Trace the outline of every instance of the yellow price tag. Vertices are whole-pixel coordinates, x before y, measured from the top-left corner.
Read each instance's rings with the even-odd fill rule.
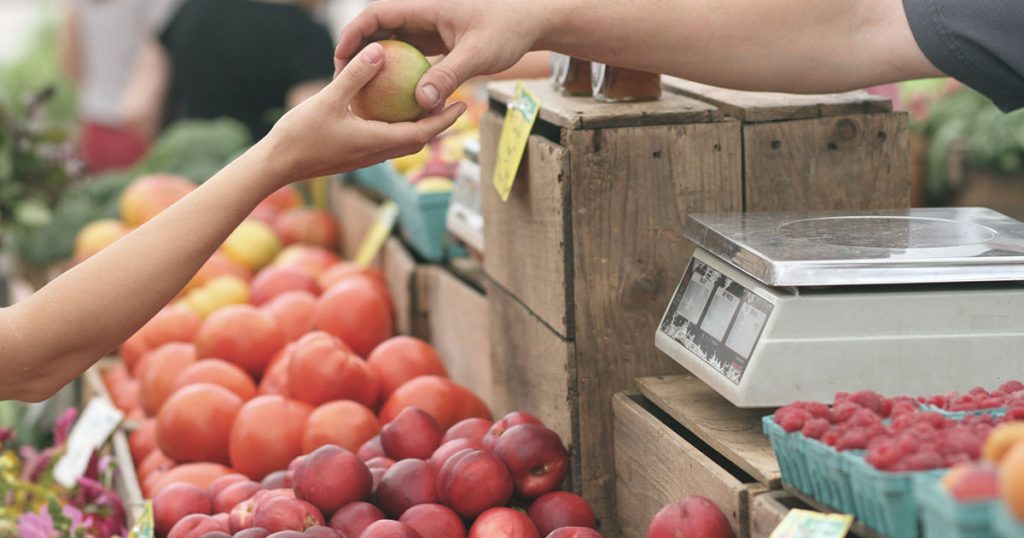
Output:
[[[829,514],[805,510],[791,509],[778,527],[770,534],[770,538],[842,538],[846,536],[852,525],[854,517],[848,514]]]
[[[310,180],[311,201],[314,208],[321,210],[327,210],[329,203],[330,182],[332,178],[326,177],[318,177]]]
[[[539,99],[520,82],[516,87],[515,93],[507,108],[505,119],[498,146],[493,181],[495,187],[503,201],[507,201],[513,185],[531,131],[539,112]]]
[[[152,509],[152,501],[147,500],[144,504],[142,510],[131,529],[128,536],[130,538],[154,538],[155,534],[154,527],[154,521]]]
[[[353,262],[362,267],[368,267],[373,261],[389,236],[395,224],[399,210],[397,204],[391,200],[386,200],[378,209],[376,220],[367,233],[356,252]]]

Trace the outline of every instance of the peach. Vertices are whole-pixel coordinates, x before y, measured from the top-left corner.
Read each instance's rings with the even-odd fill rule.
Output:
[[[305,534],[305,538],[345,538],[341,533],[334,529],[326,526],[314,526],[306,529]]]
[[[462,517],[469,518],[474,517],[493,507],[505,505],[511,497],[514,489],[513,480],[505,466],[496,456],[485,451],[477,450],[465,450],[449,458],[439,472],[437,482],[438,499],[442,504],[446,504]]]
[[[233,538],[268,538],[272,534],[268,530],[260,528],[251,527],[249,528],[243,529],[236,532],[233,536]]]
[[[339,257],[331,250],[321,247],[309,245],[294,244],[286,247],[275,257],[272,266],[291,266],[303,269],[317,277],[322,289],[327,289],[320,279],[328,268],[339,263]]]
[[[315,278],[305,270],[295,267],[277,267],[271,266],[260,270],[253,279],[251,283],[251,295],[250,300],[252,304],[259,306],[284,293],[291,291],[305,291],[315,296],[320,293],[320,288]]]
[[[80,230],[75,238],[73,259],[78,262],[88,258],[105,248],[128,233],[128,229],[119,220],[113,219],[103,219],[89,223]]]
[[[206,491],[208,497],[213,500],[227,487],[236,483],[242,482],[246,482],[250,480],[247,476],[239,473],[231,473],[218,478],[209,485]]]
[[[962,463],[954,466],[945,474],[941,480],[942,485],[946,488],[954,499],[965,502],[996,499],[999,495],[998,475],[995,468],[986,464],[970,463]]]
[[[483,444],[478,440],[459,438],[443,444],[436,450],[429,460],[435,469],[441,469],[450,457],[463,450],[470,449],[483,450]]]
[[[208,515],[211,511],[211,503],[204,491],[194,485],[185,483],[179,483],[168,486],[153,498],[153,515],[155,528],[158,534],[162,536],[167,534],[178,521],[191,514],[201,514]]]
[[[275,497],[262,502],[258,501],[253,516],[253,525],[274,532],[289,530],[302,531],[309,527],[320,525],[324,523],[321,512],[313,505],[302,500],[282,497]]]
[[[434,451],[439,447],[443,432],[436,420],[429,414],[418,408],[408,407],[399,413],[395,419],[382,427],[380,433],[381,443],[385,453],[388,457],[397,460],[409,458],[424,459],[430,458]]]
[[[545,536],[562,527],[583,527],[593,529],[596,525],[594,515],[591,507],[583,498],[572,493],[559,491],[545,494],[536,499],[529,507],[528,514],[541,535]]]
[[[387,515],[393,518],[399,518],[407,509],[420,504],[428,504],[437,502],[436,483],[436,471],[428,462],[417,459],[404,459],[391,466],[384,473],[377,489],[377,504]]]
[[[272,193],[259,203],[257,208],[266,208],[278,213],[292,208],[301,206],[303,202],[302,196],[298,190],[294,185],[288,184]]]
[[[342,507],[333,514],[330,520],[330,526],[341,533],[344,537],[357,537],[361,535],[364,530],[374,522],[380,520],[385,519],[385,514],[378,508],[372,504],[365,502],[354,502]]]
[[[457,514],[449,508],[438,504],[420,504],[410,508],[403,513],[399,520],[415,530],[424,538],[466,538],[466,533],[465,525]]]
[[[988,435],[982,448],[982,459],[993,464],[998,464],[1001,460],[1014,445],[1024,441],[1024,422],[1008,422],[998,426]]]
[[[484,447],[488,450],[493,450],[498,439],[506,431],[510,428],[519,425],[525,424],[544,425],[541,421],[533,415],[524,411],[515,411],[495,422],[484,436],[483,441]]]
[[[591,528],[585,527],[562,527],[555,530],[546,536],[546,538],[603,538],[603,535]]]
[[[386,457],[386,455],[381,444],[381,440],[379,434],[364,443],[359,449],[356,454],[359,459],[365,462],[377,457]]]
[[[294,472],[294,488],[297,498],[307,501],[326,513],[333,513],[341,507],[350,503],[368,498],[372,487],[372,476],[368,468],[349,451],[333,445],[327,445],[312,452],[304,459]]]
[[[215,512],[229,512],[238,504],[251,498],[255,493],[264,489],[262,484],[249,480],[232,484],[224,488],[214,499],[213,504],[213,508]]]
[[[403,523],[392,520],[378,520],[367,527],[358,538],[423,538],[414,529]]]
[[[395,40],[385,40],[379,42],[384,55],[382,68],[374,78],[355,94],[351,104],[353,112],[364,119],[389,122],[398,122],[411,121],[420,117],[424,111],[417,102],[415,95],[416,86],[423,74],[430,68],[430,64],[419,50],[410,44]]]
[[[120,200],[120,214],[126,226],[131,227],[136,227],[146,222],[177,201],[194,190],[195,185],[185,177],[171,174],[153,174],[139,177],[134,181],[122,192]]]
[[[286,342],[291,342],[295,341],[312,330],[313,315],[317,302],[316,296],[306,291],[287,291],[262,304],[262,309],[274,318]]]
[[[274,230],[285,244],[289,245],[298,243],[330,249],[338,248],[338,238],[339,230],[338,225],[330,214],[325,211],[308,208],[292,208],[281,213],[274,221],[273,226]]]
[[[530,519],[520,511],[511,508],[497,507],[488,510],[481,514],[474,522],[468,534],[468,538],[539,538],[538,531]]]
[[[489,420],[482,418],[469,418],[455,424],[449,428],[442,439],[442,445],[452,440],[461,438],[472,439],[482,442],[484,437],[490,429],[493,423]]]
[[[238,365],[255,377],[261,376],[271,359],[284,344],[283,337],[274,320],[270,315],[250,305],[232,305],[219,310],[210,315],[201,326],[196,337],[196,352],[202,357],[212,357],[222,359]]]
[[[647,532],[647,538],[675,538],[679,536],[699,536],[703,538],[734,538],[734,533],[729,522],[719,508],[712,502],[706,498],[698,496],[692,496],[680,501],[669,505],[661,509],[653,518]]]
[[[377,468],[382,469],[386,471],[388,469],[396,463],[398,463],[394,460],[386,457],[375,457],[365,462],[366,466],[371,470]]]
[[[558,489],[567,474],[569,466],[568,452],[557,433],[543,426],[531,424],[522,424],[509,429],[499,437],[493,452],[506,466],[514,481],[516,494],[522,497],[530,499]]]
[[[321,446],[331,444],[339,446],[354,453],[366,442],[380,433],[380,424],[375,414],[368,408],[360,403],[346,400],[338,400],[323,404],[315,409],[306,422],[303,437],[303,450],[308,453]]]
[[[208,533],[219,532],[227,532],[228,530],[223,524],[212,516],[201,514],[191,514],[178,521],[171,529],[166,538],[200,538]]]
[[[288,475],[288,471],[275,471],[265,476],[261,482],[262,486],[267,489],[279,489],[291,486]]]
[[[999,467],[1000,479],[1000,490],[1004,501],[1010,512],[1015,515],[1018,520],[1024,520],[1024,442],[1019,442],[1007,451],[1002,459]]]

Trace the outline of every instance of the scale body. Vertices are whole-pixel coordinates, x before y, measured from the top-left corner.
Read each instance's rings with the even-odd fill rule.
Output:
[[[844,214],[807,213],[690,215],[684,234],[698,246],[656,331],[656,346],[739,407],[774,407],[796,400],[831,402],[837,391],[873,390],[886,395],[927,395],[968,390],[976,386],[992,388],[1008,380],[1024,378],[1024,224],[983,208],[929,208]]]

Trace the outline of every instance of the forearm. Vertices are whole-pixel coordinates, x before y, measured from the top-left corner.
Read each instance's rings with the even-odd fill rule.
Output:
[[[113,350],[175,296],[204,262],[263,198],[285,181],[276,176],[266,148],[257,145],[183,199],[121,240],[60,276],[29,298],[5,311],[0,333],[11,338],[0,349],[0,399],[39,399],[45,397],[84,371],[99,358]],[[9,380],[20,379],[20,383],[11,386]]]
[[[739,89],[808,93],[842,91],[899,80],[940,74],[925,58],[912,37],[900,0],[849,0],[845,1],[801,0],[639,0],[596,4],[591,0],[564,0],[553,3],[552,24],[535,48],[549,49],[597,61],[659,72],[701,82]]]

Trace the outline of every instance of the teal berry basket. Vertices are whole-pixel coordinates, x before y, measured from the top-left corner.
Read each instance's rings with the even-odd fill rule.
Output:
[[[383,162],[368,167],[353,171],[349,175],[351,182],[374,192],[386,198],[393,198],[393,190],[396,184],[402,180],[394,170],[389,162]]]
[[[922,528],[924,538],[998,538],[994,524],[995,512],[1000,509],[999,501],[960,502],[952,498],[939,480],[940,476],[923,476],[916,480],[915,489],[920,508]]]
[[[850,461],[846,453],[838,451],[832,447],[824,443],[808,439],[805,451],[808,457],[814,490],[814,497],[835,510],[846,513],[853,513],[855,508],[853,498],[853,493],[850,478]],[[860,450],[848,454],[862,454]]]
[[[1004,416],[1008,412],[1008,408],[993,408],[971,411],[949,411],[930,404],[925,404],[921,406],[921,411],[935,412],[947,418],[959,421],[969,416],[984,415],[990,415],[995,418],[999,418]]]
[[[772,416],[767,416],[762,419],[763,432],[768,436],[779,464],[783,482],[810,495],[814,496],[814,483],[809,464],[809,458],[806,452],[808,441],[800,432],[788,433],[776,422]]]
[[[995,532],[995,536],[999,538],[1020,538],[1024,537],[1024,520],[1018,520],[1010,513],[1005,504],[999,502],[993,510],[993,521],[992,525]]]
[[[412,250],[429,262],[440,262],[450,257],[465,256],[465,249],[455,248],[446,226],[446,217],[449,204],[452,196],[452,192],[420,192],[408,181],[400,178],[393,183],[392,195],[399,207],[398,221],[400,233]]]
[[[868,526],[881,534],[894,538],[919,538],[918,520],[920,508],[915,492],[915,481],[942,475],[946,470],[911,472],[889,472],[876,469],[860,454],[844,454],[849,463],[851,489],[853,494],[854,514]]]

